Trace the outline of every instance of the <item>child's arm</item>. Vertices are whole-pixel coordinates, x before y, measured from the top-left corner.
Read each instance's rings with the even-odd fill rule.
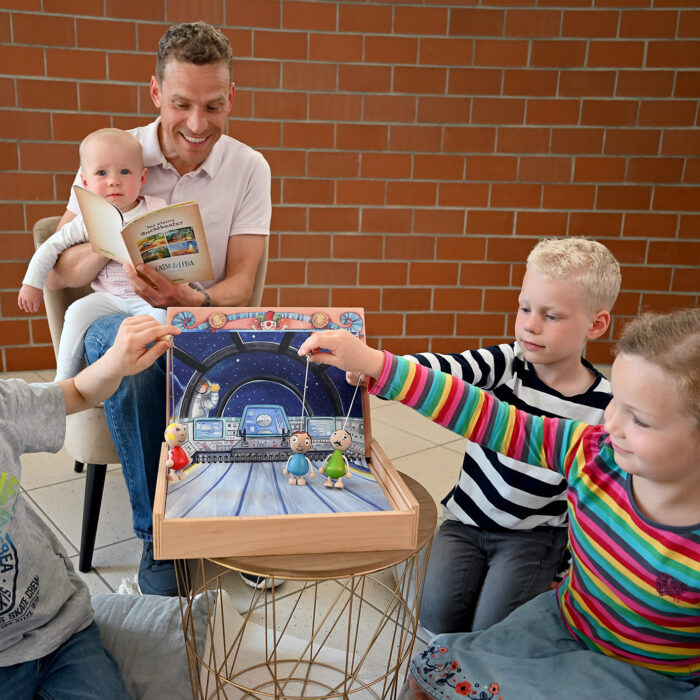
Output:
[[[124,376],[136,374],[150,366],[171,344],[173,334],[179,334],[180,330],[173,326],[163,326],[149,316],[137,316],[127,318],[122,322],[114,343],[98,361],[82,370],[75,378],[61,381],[60,385],[64,391],[67,414],[75,413],[96,405],[112,395],[119,385]]]

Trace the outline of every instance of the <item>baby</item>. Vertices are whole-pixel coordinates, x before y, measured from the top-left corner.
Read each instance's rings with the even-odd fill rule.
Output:
[[[126,221],[167,205],[161,198],[139,195],[146,176],[141,146],[133,135],[115,128],[104,128],[90,134],[79,144],[81,181],[85,188],[115,204],[121,211]],[[161,323],[165,321],[166,310],[152,307],[134,292],[126,277],[122,264],[104,257],[104,265],[91,284],[95,292],[76,301],[67,310],[59,347],[56,381],[75,376],[83,363],[83,339],[86,331],[94,321],[106,315],[117,314],[135,315],[148,314]],[[39,247],[30,261],[18,298],[18,307],[27,312],[37,312],[42,301],[44,284],[59,255],[68,247],[89,241],[82,215],[66,224]]]

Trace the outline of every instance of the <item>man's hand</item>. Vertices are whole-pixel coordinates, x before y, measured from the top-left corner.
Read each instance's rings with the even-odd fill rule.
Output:
[[[364,374],[377,379],[381,373],[384,365],[384,355],[381,351],[371,348],[353,334],[345,330],[334,330],[332,331],[320,331],[312,334],[301,346],[298,351],[299,356],[309,355],[310,361],[335,366],[350,372]]]
[[[135,269],[132,265],[125,264],[123,269],[135,293],[155,308],[166,308],[170,306],[201,306],[204,300],[203,294],[185,283],[174,283],[150,267],[139,263]]]
[[[33,313],[39,310],[43,298],[43,294],[42,290],[30,285],[23,284],[20,289],[18,297],[18,307],[25,312]]]

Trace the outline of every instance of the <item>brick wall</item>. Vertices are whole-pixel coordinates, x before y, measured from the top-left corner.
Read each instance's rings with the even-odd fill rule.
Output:
[[[589,357],[604,363],[620,321],[643,310],[697,305],[700,294],[700,116],[700,11],[695,0],[515,0],[510,4],[429,0],[386,2],[259,0],[4,0],[0,4],[0,241],[0,371],[54,366],[44,315],[24,316],[16,308],[16,293],[33,248],[30,229],[37,217],[62,213],[77,164],[77,143],[90,130],[109,125],[126,128],[145,123],[154,112],[147,91],[158,38],[172,22],[203,19],[222,27],[234,46],[237,90],[228,133],[263,151],[273,172],[273,231],[265,306],[364,305],[371,339],[394,351],[455,350],[510,338],[524,256],[540,235],[584,234],[604,240],[623,265],[623,287],[611,336],[590,346]]]

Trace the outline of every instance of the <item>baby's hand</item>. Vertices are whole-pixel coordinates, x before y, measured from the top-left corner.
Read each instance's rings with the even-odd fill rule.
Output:
[[[26,284],[22,284],[18,297],[18,307],[24,311],[29,313],[33,313],[39,310],[43,297],[43,291],[35,287]]]
[[[371,377],[378,378],[384,365],[384,355],[381,351],[371,348],[354,335],[346,330],[333,330],[313,333],[300,347],[298,353],[302,356],[309,355],[309,361],[331,365],[350,372],[369,375]]]

